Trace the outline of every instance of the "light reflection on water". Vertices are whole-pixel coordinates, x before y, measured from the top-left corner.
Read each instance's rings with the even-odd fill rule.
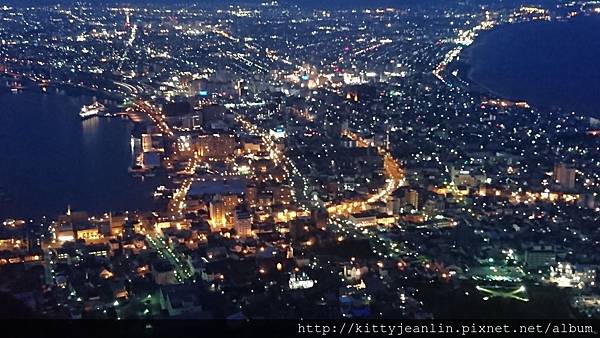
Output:
[[[35,217],[43,215],[54,216],[63,212],[70,203],[74,211],[81,210],[97,212],[128,210],[149,210],[154,206],[152,193],[158,185],[164,184],[165,179],[159,175],[142,180],[131,176],[127,171],[131,162],[130,139],[132,124],[126,120],[94,117],[82,121],[78,114],[82,106],[91,102],[91,98],[40,93],[27,90],[18,94],[0,94],[0,141],[4,144],[0,156],[0,187],[13,198],[10,203],[0,202],[0,219],[12,217]]]

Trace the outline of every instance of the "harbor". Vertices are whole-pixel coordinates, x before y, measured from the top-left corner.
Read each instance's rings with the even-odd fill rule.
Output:
[[[159,172],[152,177],[134,177],[128,171],[132,163],[131,140],[134,124],[128,116],[123,114],[115,118],[91,117],[83,119],[79,115],[81,108],[93,102],[93,97],[85,95],[66,95],[54,92],[45,93],[33,88],[27,88],[21,92],[15,94],[8,92],[1,93],[3,104],[0,110],[0,139],[5,145],[0,164],[0,170],[3,174],[0,178],[0,216],[4,218],[49,216],[61,213],[70,203],[75,209],[96,212],[127,210],[149,210],[154,204],[153,193],[164,179]]]

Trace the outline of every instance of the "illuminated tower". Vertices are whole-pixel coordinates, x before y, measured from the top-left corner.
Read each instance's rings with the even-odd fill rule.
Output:
[[[218,231],[224,227],[226,223],[225,216],[225,205],[223,199],[220,195],[215,195],[213,199],[210,203],[209,209],[211,221],[211,231]]]

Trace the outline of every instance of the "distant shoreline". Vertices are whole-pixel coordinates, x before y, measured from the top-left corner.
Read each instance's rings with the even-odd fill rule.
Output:
[[[471,86],[473,86],[475,91],[502,99],[514,101],[525,101],[526,99],[521,97],[517,97],[503,93],[490,87],[475,79],[473,75],[475,71],[472,60],[474,49],[483,47],[487,44],[490,34],[496,31],[498,28],[507,26],[511,24],[504,24],[490,30],[482,32],[471,45],[463,49],[463,50],[460,54],[459,64],[455,66],[459,69],[458,78],[466,82]]]
[[[585,101],[579,106],[575,105],[571,102],[552,103],[544,102],[539,102],[544,100],[543,99],[531,97],[531,95],[511,95],[496,88],[494,88],[494,84],[485,84],[475,76],[476,70],[473,58],[473,51],[479,48],[487,48],[491,34],[498,34],[498,29],[506,28],[512,25],[529,25],[538,23],[526,22],[528,23],[507,24],[503,24],[492,29],[481,33],[475,40],[473,44],[465,48],[461,53],[453,68],[458,70],[458,78],[468,83],[470,89],[481,94],[493,96],[500,99],[504,99],[512,101],[527,101],[533,108],[560,110],[566,112],[574,111],[584,116],[597,118],[600,117],[600,112],[594,109],[592,103]],[[568,21],[552,22],[549,24],[559,24],[567,22],[571,23],[573,19]],[[600,95],[597,100],[600,102]]]

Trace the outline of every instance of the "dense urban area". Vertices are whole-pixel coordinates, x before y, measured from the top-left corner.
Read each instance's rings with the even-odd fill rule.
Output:
[[[95,99],[80,111],[81,119],[125,119],[132,123],[130,175],[139,178],[164,175],[168,183],[156,187],[153,210],[111,210],[98,214],[65,206],[64,215],[0,220],[0,287],[4,303],[11,302],[26,316],[45,318],[196,318],[424,318],[519,317],[600,318],[600,294],[596,279],[600,262],[600,120],[583,114],[495,96],[467,79],[468,58],[464,52],[482,32],[501,26],[539,20],[568,20],[572,17],[600,15],[600,2],[544,2],[544,6],[445,1],[391,7],[317,10],[272,1],[254,5],[116,6],[91,4],[0,7],[0,90],[7,96],[32,91],[53,95],[89,95]],[[0,190],[0,206],[11,198]]]

